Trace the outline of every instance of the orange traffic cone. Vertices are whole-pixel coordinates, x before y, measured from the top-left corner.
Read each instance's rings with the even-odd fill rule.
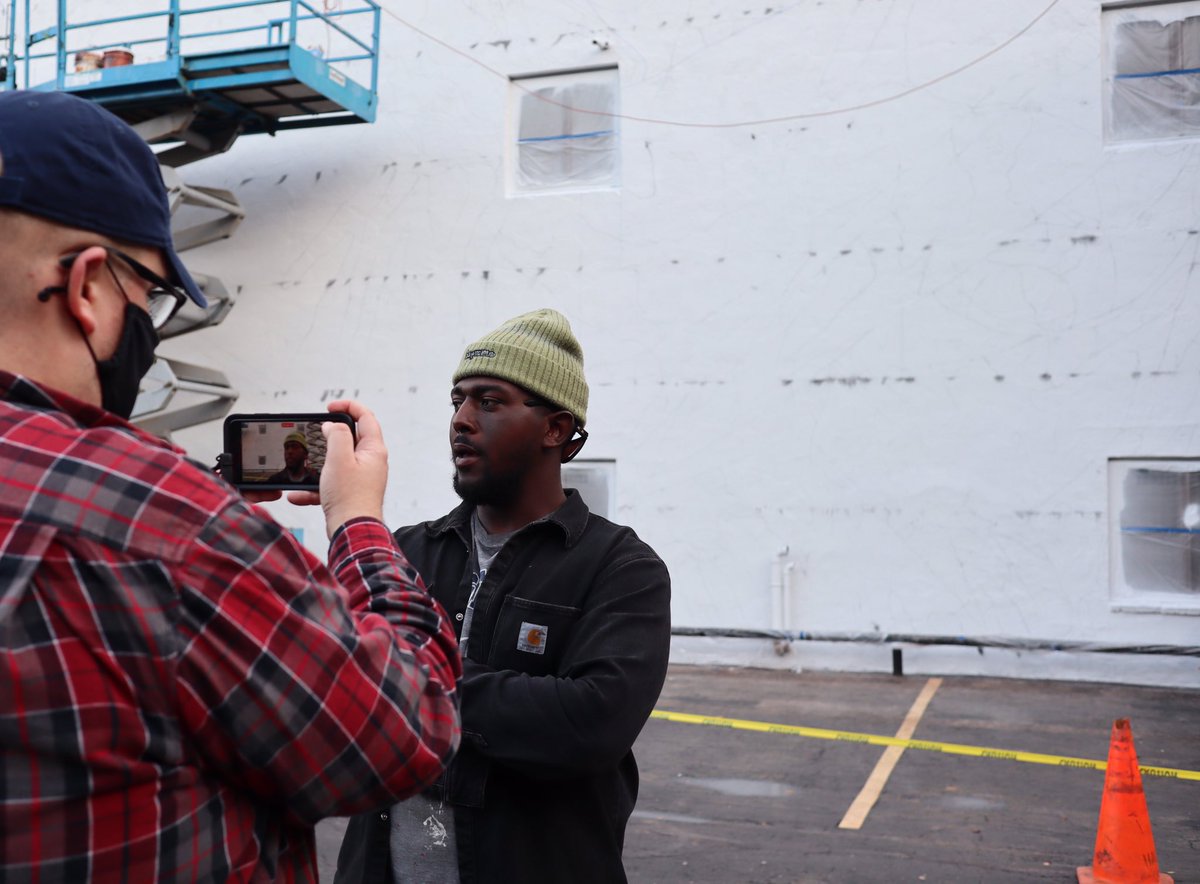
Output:
[[[1084,884],[1173,884],[1173,879],[1165,874],[1160,874],[1140,772],[1128,719],[1117,719],[1113,725],[1092,868],[1077,867],[1077,882]]]

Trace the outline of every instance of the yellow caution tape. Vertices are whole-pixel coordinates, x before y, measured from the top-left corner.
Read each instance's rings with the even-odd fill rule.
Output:
[[[960,744],[901,738],[810,727],[780,724],[659,710],[653,710],[651,718],[689,724],[716,726],[730,729],[808,737],[810,738],[898,747],[974,757],[993,758],[1029,763],[1104,771],[1108,767],[1105,761],[983,747]],[[1200,781],[1200,771],[1138,765],[1143,775],[1185,780]]]

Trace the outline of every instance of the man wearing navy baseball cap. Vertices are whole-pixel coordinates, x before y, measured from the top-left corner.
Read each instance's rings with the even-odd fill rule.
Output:
[[[460,740],[456,687],[461,670],[453,624],[428,593],[381,520],[387,452],[374,414],[353,400],[328,405],[357,421],[358,442],[343,423],[324,423],[327,447],[319,490],[301,496],[323,507],[330,541],[327,567],[199,462],[127,422],[162,326],[187,298],[202,306],[205,298],[173,250],[166,190],[153,152],[124,122],[96,105],[64,93],[0,92],[0,759],[0,881],[316,881],[314,822],[389,805],[435,782]]]
[[[32,304],[15,305],[18,317],[42,320],[30,324],[9,322],[35,334],[10,343],[51,374],[46,382],[84,399],[98,387],[103,408],[126,418],[131,415],[141,378],[153,363],[158,331],[188,297],[203,308],[207,301],[173,249],[167,193],[154,154],[131,128],[97,105],[62,93],[12,92],[0,95],[0,207],[8,209],[4,231],[7,250],[29,258],[54,252],[56,259],[42,276],[47,284],[37,292],[39,305],[58,297],[61,308],[42,309],[36,318]],[[66,358],[50,331],[63,320],[73,322],[93,364],[92,378]],[[118,298],[89,297],[87,284],[115,287]],[[6,304],[10,318],[15,306]]]

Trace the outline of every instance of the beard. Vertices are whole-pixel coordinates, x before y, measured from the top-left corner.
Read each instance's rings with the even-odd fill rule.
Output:
[[[516,472],[500,475],[496,475],[485,471],[479,478],[463,480],[456,471],[451,481],[454,491],[464,502],[476,506],[506,506],[519,499],[522,475]]]

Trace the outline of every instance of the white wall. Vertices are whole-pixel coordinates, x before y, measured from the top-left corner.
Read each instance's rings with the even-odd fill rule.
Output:
[[[623,121],[620,192],[513,199],[504,198],[506,80],[385,16],[380,115],[376,124],[242,139],[228,154],[183,169],[189,183],[236,189],[249,217],[233,239],[187,255],[190,265],[240,289],[239,303],[223,326],[166,343],[166,354],[223,369],[242,394],[237,411],[318,410],[334,395],[356,395],[379,411],[393,454],[387,518],[397,524],[438,515],[453,505],[446,437],[449,377],[464,344],[515,313],[547,305],[566,312],[584,346],[592,390],[587,455],[617,459],[619,516],[657,548],[672,570],[678,626],[771,627],[770,564],[784,546],[797,566],[790,629],[1048,638],[1119,643],[1197,644],[1197,617],[1112,612],[1109,607],[1106,458],[1118,456],[1185,456],[1200,452],[1199,143],[1105,149],[1101,137],[1100,5],[1092,0],[1060,0],[1025,35],[977,65],[907,96],[848,113],[723,129]],[[895,95],[982,57],[1044,12],[1048,0],[800,2],[770,7],[717,0],[389,3],[388,8],[502,74],[615,62],[621,66],[622,109],[629,116],[715,124],[849,108]],[[177,439],[206,461],[221,447],[219,423],[180,432]],[[317,549],[318,519],[279,508]]]

